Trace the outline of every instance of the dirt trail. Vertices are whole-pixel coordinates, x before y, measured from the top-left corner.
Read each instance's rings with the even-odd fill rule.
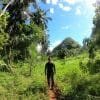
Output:
[[[49,100],[58,100],[59,97],[61,93],[59,89],[57,89],[59,88],[55,86],[53,90],[48,89],[47,93],[48,91]]]
[[[57,96],[54,91],[55,90],[48,90],[48,92],[49,100],[57,100]]]

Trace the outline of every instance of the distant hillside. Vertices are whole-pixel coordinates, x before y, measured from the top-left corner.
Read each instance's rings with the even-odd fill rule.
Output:
[[[65,39],[62,41],[62,43],[55,47],[53,51],[52,52],[53,55],[56,56],[60,56],[58,55],[63,56],[69,56],[74,55],[78,53],[79,53],[81,47],[78,42],[77,42],[73,39],[69,37]]]

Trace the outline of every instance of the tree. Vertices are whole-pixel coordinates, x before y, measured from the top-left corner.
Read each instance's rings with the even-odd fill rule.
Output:
[[[26,11],[28,7],[30,2],[33,3],[34,8],[35,6],[36,8],[37,4],[36,0],[13,0],[15,1],[10,3],[9,5],[9,1],[5,2],[7,3],[2,3],[3,7],[1,8],[6,10],[3,10],[4,12],[7,11],[9,14],[10,15],[8,19],[8,23],[5,29],[5,32],[9,35],[8,44],[6,45],[4,45],[5,50],[6,51],[2,50],[2,53],[1,53],[3,57],[6,56],[8,57],[5,57],[9,60],[8,63],[12,63],[10,62],[17,59],[23,59],[28,56],[28,49],[27,49],[32,42],[35,41],[39,41],[43,35],[44,33],[43,34],[43,29],[37,25],[36,25],[34,21],[32,19],[31,22],[28,24],[26,24],[27,17],[24,12],[26,12]],[[2,14],[1,12],[2,16],[4,13]],[[3,0],[1,1],[3,2]],[[23,17],[24,16],[26,17]]]
[[[95,41],[94,41],[96,46],[99,48],[100,48],[100,3],[97,2],[95,5],[96,9],[95,11],[95,15],[93,21],[94,27],[93,28],[91,37],[95,39]]]
[[[46,54],[48,48],[49,42],[48,40],[49,36],[49,35],[45,33],[48,31],[46,31],[48,27],[47,26],[49,20],[53,20],[49,17],[47,17],[47,15],[48,9],[47,11],[41,10],[43,9],[38,8],[35,13],[32,14],[33,18],[32,16],[32,19],[36,25],[37,25],[43,29],[44,33],[44,34],[40,42],[41,42],[42,48],[42,53],[45,54]]]
[[[38,8],[34,14],[33,12],[33,17],[34,23],[40,27],[44,30],[45,30],[49,27],[47,27],[48,20],[52,20],[50,19],[52,18],[48,17],[47,16],[48,9],[47,11],[41,10],[43,9]]]
[[[57,55],[60,59],[64,59],[66,55],[66,51],[64,49],[60,49],[62,50],[59,50],[58,55]]]
[[[86,38],[86,40],[85,38],[83,42],[84,44],[88,50],[89,56],[90,59],[94,59],[95,56],[94,51],[95,53],[95,48],[94,39]]]

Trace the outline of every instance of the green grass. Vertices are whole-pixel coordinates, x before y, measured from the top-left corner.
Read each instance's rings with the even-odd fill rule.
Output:
[[[15,67],[12,68],[14,73],[0,72],[0,96],[1,100],[39,100],[48,100],[47,91],[47,85],[46,78],[44,74],[44,66],[46,62],[41,61],[37,61],[35,65],[36,66],[32,68],[32,74],[33,75],[29,76],[30,70],[30,66],[31,66],[28,62],[24,63],[19,62],[18,64],[14,64]],[[84,72],[79,65],[81,61],[82,62],[83,62],[85,66],[88,60],[88,56],[85,52],[84,54],[75,57],[71,57],[64,60],[54,59],[53,63],[54,62],[56,66],[56,69],[55,82],[60,89],[62,93],[63,96],[74,96],[74,98],[76,98],[76,94],[78,95],[77,99],[72,99],[75,100],[84,100],[84,99],[90,92],[90,95],[96,94],[96,96],[100,96],[100,78],[100,74],[98,73],[94,75],[90,75],[89,72]],[[96,58],[99,59],[100,57],[100,55],[98,51],[96,54],[97,55]],[[81,98],[79,97],[83,97],[83,99]],[[84,90],[81,90],[82,89]]]

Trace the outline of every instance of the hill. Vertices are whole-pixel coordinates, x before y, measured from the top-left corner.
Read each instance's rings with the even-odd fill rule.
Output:
[[[61,55],[65,56],[69,56],[74,55],[78,53],[79,53],[81,47],[80,44],[70,37],[67,38],[62,41],[62,43],[55,47],[53,51],[52,50],[53,55],[57,56],[61,56]]]

